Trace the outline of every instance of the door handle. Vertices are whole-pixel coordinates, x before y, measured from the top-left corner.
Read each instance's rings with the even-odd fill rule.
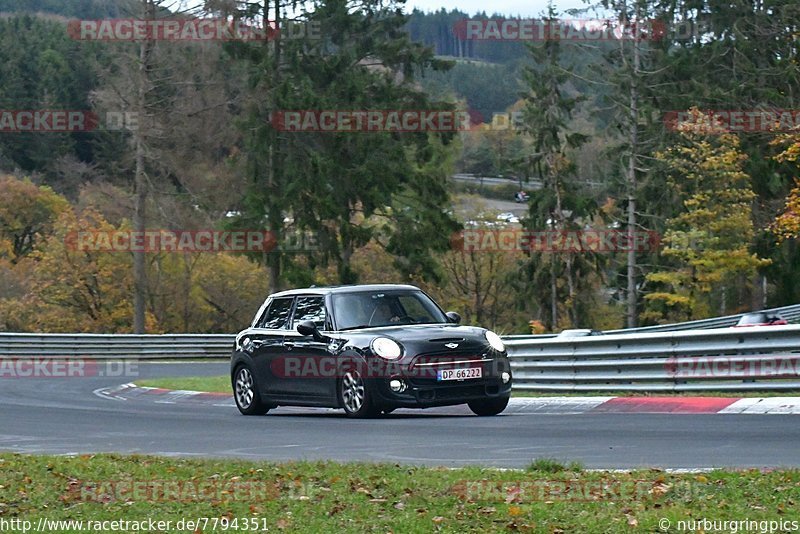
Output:
[[[296,346],[294,342],[286,342],[285,341],[284,346],[287,350],[291,350]]]
[[[253,348],[257,349],[261,347],[265,342],[262,340],[252,340],[251,343],[253,347]]]

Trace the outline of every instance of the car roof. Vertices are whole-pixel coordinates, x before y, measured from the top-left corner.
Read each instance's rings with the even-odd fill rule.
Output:
[[[366,291],[414,290],[420,290],[416,286],[401,284],[362,284],[360,285],[350,285],[326,286],[292,289],[279,292],[269,295],[272,297],[284,297],[302,294],[308,295],[309,294],[323,295],[339,293],[350,293]]]
[[[740,320],[747,318],[774,318],[783,319],[780,313],[776,312],[760,311],[750,312],[743,314]]]

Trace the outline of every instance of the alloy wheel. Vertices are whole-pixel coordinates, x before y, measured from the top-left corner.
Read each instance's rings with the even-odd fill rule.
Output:
[[[354,370],[350,370],[345,373],[341,382],[341,392],[342,400],[348,412],[353,413],[358,412],[363,405],[365,396],[365,389],[364,382],[360,374]]]
[[[254,396],[253,379],[249,369],[242,367],[237,374],[235,385],[235,391],[237,404],[242,408],[246,409],[250,407],[253,401]]]

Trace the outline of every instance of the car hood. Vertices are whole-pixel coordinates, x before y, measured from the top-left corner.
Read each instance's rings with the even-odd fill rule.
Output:
[[[365,344],[373,338],[381,336],[391,337],[403,345],[407,355],[433,354],[476,355],[485,353],[491,349],[484,335],[485,329],[476,327],[444,324],[438,325],[427,324],[425,325],[405,325],[377,327],[341,332],[340,336],[354,340],[358,338],[361,344]],[[447,344],[456,344],[448,348]]]
[[[386,326],[366,328],[341,332],[344,335],[352,334],[377,336],[384,335],[397,339],[399,341],[417,341],[435,338],[470,337],[478,337],[483,338],[485,329],[477,327],[457,325],[453,324],[421,324],[417,325],[408,325]]]

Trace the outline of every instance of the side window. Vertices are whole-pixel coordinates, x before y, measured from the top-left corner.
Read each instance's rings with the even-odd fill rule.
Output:
[[[279,298],[272,301],[268,309],[257,326],[258,328],[273,329],[282,329],[286,327],[292,307],[293,298]]]
[[[313,321],[318,328],[325,329],[326,313],[324,303],[324,297],[318,296],[312,297],[298,297],[294,315],[293,324],[296,325],[304,321]]]
[[[256,316],[253,321],[252,325],[256,328],[262,328],[262,325],[265,320],[267,314],[269,310],[269,306],[264,303],[263,309],[259,309]]]

